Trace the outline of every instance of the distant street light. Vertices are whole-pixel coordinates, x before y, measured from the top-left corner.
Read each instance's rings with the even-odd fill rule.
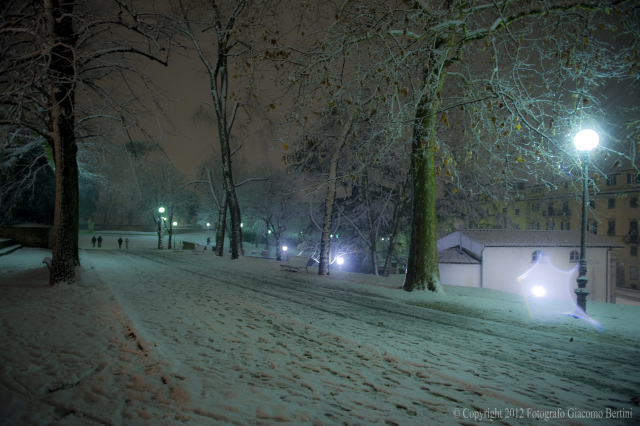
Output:
[[[599,142],[599,136],[594,130],[586,129],[577,133],[574,139],[574,144],[578,151],[584,152],[581,159],[582,163],[582,177],[583,181],[582,192],[581,242],[579,268],[579,275],[577,279],[578,287],[574,291],[577,297],[577,305],[586,315],[586,298],[589,294],[589,290],[585,287],[588,281],[587,274],[586,243],[587,217],[589,197],[588,190],[588,166],[589,152],[595,148]]]
[[[340,257],[335,261],[339,264],[337,265],[342,265],[344,263],[344,259],[341,257]]]
[[[173,223],[173,226],[177,226],[177,222],[175,220]]]
[[[283,246],[282,248],[284,252],[285,251],[286,252],[288,248],[287,246]]]

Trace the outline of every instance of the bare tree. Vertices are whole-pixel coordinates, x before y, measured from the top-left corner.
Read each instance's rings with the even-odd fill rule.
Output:
[[[44,153],[51,157],[55,166],[56,188],[54,219],[54,241],[50,280],[51,284],[75,282],[75,267],[78,262],[78,175],[79,127],[92,119],[106,116],[105,111],[90,109],[99,100],[112,99],[114,82],[109,79],[135,70],[131,59],[135,57],[166,64],[167,34],[154,15],[137,9],[133,4],[117,0],[104,4],[58,0],[3,1],[0,21],[3,52],[0,64],[3,90],[0,99],[0,123],[13,140],[18,133],[24,141],[42,140]],[[122,106],[112,101],[110,113]]]
[[[232,149],[232,135],[239,113],[245,112],[248,121],[257,111],[256,103],[259,77],[255,77],[257,64],[256,57],[259,48],[255,45],[259,40],[266,39],[266,35],[258,37],[259,30],[264,30],[262,34],[267,34],[268,30],[264,23],[266,19],[272,24],[275,17],[272,13],[277,3],[267,0],[242,0],[238,1],[214,0],[198,5],[178,0],[174,3],[174,18],[179,30],[188,41],[208,74],[210,90],[211,102],[205,102],[215,111],[222,168],[222,181],[224,188],[223,200],[228,208],[231,225],[231,259],[237,259],[242,253],[241,213],[237,195],[232,164],[232,155],[240,146]],[[221,218],[217,225],[223,227],[218,230],[218,237],[224,234],[226,221]],[[241,78],[243,82],[242,86],[233,84],[233,80]]]
[[[448,181],[452,191],[475,195],[474,190],[491,195],[489,187],[466,188],[459,172],[474,173],[505,188],[516,179],[544,179],[544,174],[561,164],[573,170],[579,162],[568,139],[578,128],[612,119],[603,108],[601,87],[608,81],[629,81],[637,78],[634,48],[638,25],[638,10],[628,1],[586,2],[568,3],[550,0],[535,3],[525,2],[407,0],[398,2],[352,1],[336,7],[332,23],[321,30],[319,41],[308,49],[311,58],[322,58],[329,102],[344,98],[343,88],[357,76],[375,69],[378,73],[363,85],[378,94],[380,101],[392,99],[386,109],[388,123],[395,123],[396,135],[411,131],[411,241],[404,290],[425,289],[439,291],[437,248],[437,178]],[[352,59],[342,63],[330,59],[343,57],[346,51]],[[375,64],[366,62],[366,58],[376,58]],[[357,65],[351,65],[353,58],[358,58]],[[458,167],[467,161],[468,167]]]

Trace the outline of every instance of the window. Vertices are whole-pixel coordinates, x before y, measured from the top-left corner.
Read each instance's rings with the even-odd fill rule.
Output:
[[[554,230],[555,228],[555,223],[554,221],[550,221],[546,223],[546,230]]]
[[[591,230],[592,233],[597,235],[598,227],[598,223],[595,221],[592,223]]]
[[[575,250],[572,250],[570,254],[570,262],[575,263],[579,262],[580,259],[579,252]]]
[[[521,209],[517,208],[515,210],[515,216],[520,216],[520,210]]]
[[[539,250],[537,250],[532,253],[532,263],[534,263],[542,259],[543,256],[543,252]]]
[[[632,266],[630,266],[629,271],[629,278],[632,280],[638,280],[638,267]]]
[[[591,209],[595,209],[596,206],[595,201],[596,200],[589,200],[589,206]]]
[[[636,197],[631,197],[630,200],[630,207],[633,208],[637,208],[638,206],[638,198]]]
[[[628,236],[629,242],[633,243],[637,243],[638,241],[638,221],[634,219],[635,220],[630,220],[630,224]]]
[[[636,246],[630,246],[630,256],[637,257],[638,247]]]
[[[639,179],[639,176],[635,174],[629,173],[627,175],[627,184],[633,184],[638,183]]]
[[[561,230],[570,230],[570,222],[568,221],[564,222],[561,222]]]
[[[516,188],[519,190],[524,190],[525,188],[525,183],[523,182],[519,182],[516,184]]]
[[[617,182],[617,176],[609,176],[608,178],[607,176],[606,186],[615,186]]]
[[[611,236],[615,236],[616,235],[615,226],[615,219],[609,219],[608,222],[607,235]]]
[[[568,182],[565,182],[564,185],[564,190],[568,190],[569,185]]]
[[[503,208],[502,211],[504,216],[505,215],[507,214],[507,208]]]
[[[608,201],[608,208],[611,209],[615,208],[615,198],[609,198]]]
[[[532,210],[532,211],[536,212],[540,210],[540,203],[533,203],[531,208]]]

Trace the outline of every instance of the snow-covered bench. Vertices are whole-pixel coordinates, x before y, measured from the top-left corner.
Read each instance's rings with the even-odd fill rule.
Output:
[[[291,256],[287,263],[281,263],[280,267],[284,270],[285,268],[290,271],[294,271],[294,269],[297,273],[300,269],[304,268],[307,273],[308,273],[307,267],[310,257],[300,256]]]

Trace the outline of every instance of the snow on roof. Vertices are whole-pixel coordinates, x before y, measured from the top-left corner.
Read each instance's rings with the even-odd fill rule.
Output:
[[[465,229],[460,231],[465,236],[487,247],[580,247],[580,231],[537,230],[516,230],[494,229]],[[586,237],[586,243],[588,247],[622,248],[624,246],[608,238],[588,233]]]
[[[459,247],[461,246],[455,246],[442,250],[438,252],[438,259],[439,263],[466,264],[481,264],[480,260],[474,255],[468,251]]]

